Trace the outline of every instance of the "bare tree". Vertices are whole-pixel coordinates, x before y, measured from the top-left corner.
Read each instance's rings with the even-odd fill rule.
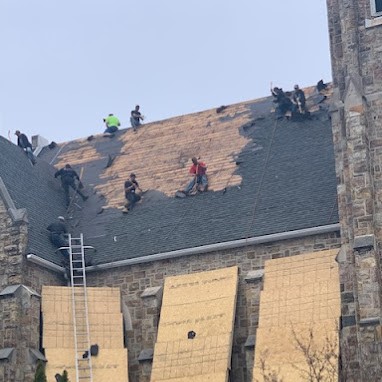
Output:
[[[292,334],[296,349],[300,355],[302,355],[303,362],[299,363],[291,363],[292,367],[300,373],[301,380],[308,382],[338,382],[339,378],[339,331],[332,332],[333,336],[326,335],[324,339],[315,338],[314,331],[311,327],[305,337],[297,334],[293,327]],[[267,350],[262,352],[259,361],[258,367],[262,382],[284,382],[280,375],[280,370],[275,370],[270,366],[271,362],[269,362],[270,352]],[[255,379],[256,382],[260,381]]]
[[[280,371],[277,372],[271,368],[269,366],[267,360],[269,356],[269,352],[270,351],[266,350],[262,352],[261,351],[260,361],[259,359],[260,365],[259,364],[260,373],[262,378],[262,382],[283,382],[283,379],[278,376],[279,372]],[[260,382],[259,380],[255,379],[256,382]]]
[[[292,366],[300,372],[301,377],[308,382],[337,382],[339,377],[338,373],[339,367],[339,341],[338,334],[331,338],[326,334],[324,341],[319,343],[315,339],[313,329],[310,327],[307,338],[300,338],[292,327],[292,334],[296,345],[296,349],[303,355],[306,367],[295,364]]]

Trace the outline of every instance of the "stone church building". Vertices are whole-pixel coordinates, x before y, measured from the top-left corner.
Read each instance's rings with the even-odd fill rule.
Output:
[[[33,382],[37,365],[41,362],[46,365],[47,381],[54,381],[57,373],[67,369],[71,381],[78,381],[72,361],[74,344],[71,300],[74,294],[66,279],[61,255],[50,242],[46,227],[63,215],[73,237],[83,236],[91,264],[85,267],[91,343],[98,346],[93,358],[94,378],[82,380],[146,382],[228,381],[237,382],[267,381],[266,375],[276,374],[286,382],[308,380],[307,354],[299,346],[311,334],[317,348],[330,347],[330,365],[324,367],[324,380],[379,381],[381,373],[382,340],[381,305],[382,174],[382,3],[378,0],[327,0],[333,83],[320,92],[314,87],[305,89],[311,118],[303,121],[275,120],[273,97],[268,97],[143,125],[135,132],[131,129],[120,129],[113,138],[96,135],[65,143],[46,145],[40,137],[33,139],[38,163],[34,166],[17,146],[0,136],[0,382]],[[191,157],[198,157],[208,165],[209,192],[185,198],[175,198],[176,191],[186,187]],[[53,174],[68,163],[79,173],[88,198],[85,202],[74,194],[68,209],[60,182]],[[144,193],[142,200],[129,214],[123,214],[124,183],[133,171]]]

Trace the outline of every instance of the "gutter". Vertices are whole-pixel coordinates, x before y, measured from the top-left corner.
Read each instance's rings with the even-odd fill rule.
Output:
[[[64,267],[59,266],[54,263],[44,259],[34,254],[27,254],[26,258],[31,262],[41,266],[47,269],[60,273],[64,273],[65,270]]]
[[[249,238],[213,244],[190,248],[144,256],[97,265],[86,267],[87,272],[107,270],[109,269],[146,263],[161,260],[165,260],[198,254],[243,247],[250,245],[257,245],[272,242],[299,238],[327,233],[336,232],[340,231],[340,223],[286,232]],[[27,255],[27,259],[39,265],[58,272],[64,272],[64,268],[41,258],[33,254]]]

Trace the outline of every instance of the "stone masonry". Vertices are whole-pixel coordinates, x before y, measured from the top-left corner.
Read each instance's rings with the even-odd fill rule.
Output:
[[[124,312],[126,332],[126,339],[129,355],[129,374],[130,382],[150,382],[151,363],[149,359],[138,362],[142,350],[153,349],[155,344],[161,304],[161,296],[164,280],[167,276],[180,275],[195,272],[205,271],[237,265],[239,266],[239,283],[233,346],[231,380],[237,382],[251,382],[254,359],[253,343],[247,347],[248,339],[255,337],[259,316],[260,293],[262,286],[261,272],[265,260],[297,255],[325,249],[339,248],[340,241],[339,233],[333,233],[283,241],[255,246],[251,246],[230,250],[177,258],[112,269],[108,271],[88,273],[88,286],[106,287],[121,287],[123,305],[127,308],[128,312]],[[152,290],[156,293],[146,293]]]
[[[29,349],[40,350],[40,299],[38,294],[42,284],[46,283],[50,285],[62,285],[61,278],[53,273],[31,264],[27,264],[24,256],[26,252],[28,229],[28,223],[25,221],[14,223],[5,205],[0,197],[0,293],[4,292],[0,297],[0,349],[9,348],[15,348],[8,360],[0,360],[0,382],[26,382],[33,381],[36,364],[36,359],[31,358]],[[38,293],[30,293],[28,288],[16,286],[26,285]],[[6,292],[10,287],[11,293]]]
[[[381,275],[380,260],[382,233],[382,133],[381,125],[382,107],[382,18],[372,18],[370,3],[376,0],[327,0],[334,92],[334,103],[332,109],[332,121],[335,150],[342,246],[340,270],[342,297],[342,367],[343,379],[347,381],[379,381],[381,373],[380,358],[382,354],[381,321]]]

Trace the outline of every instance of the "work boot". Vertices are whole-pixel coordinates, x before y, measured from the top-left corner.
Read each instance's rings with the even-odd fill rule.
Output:
[[[180,198],[184,198],[188,195],[184,192],[185,191],[180,190],[176,191],[175,196],[175,197]]]

